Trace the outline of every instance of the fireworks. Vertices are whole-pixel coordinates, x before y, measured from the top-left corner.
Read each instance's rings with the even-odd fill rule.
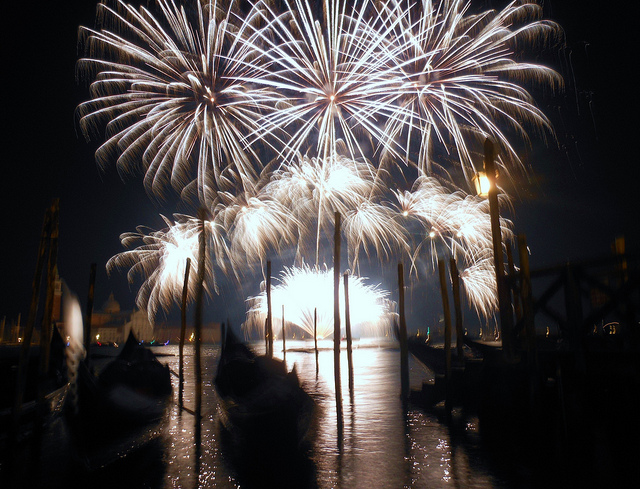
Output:
[[[247,80],[254,78],[254,71],[246,60],[254,55],[251,44],[243,41],[252,21],[233,23],[236,2],[194,1],[186,9],[166,0],[158,0],[160,15],[157,19],[143,7],[137,10],[122,1],[117,0],[114,9],[102,3],[97,7],[105,25],[101,30],[82,29],[89,57],[79,60],[78,67],[81,73],[97,73],[91,87],[92,100],[79,105],[80,125],[86,135],[99,128],[106,126],[106,141],[96,152],[97,161],[105,165],[116,154],[119,169],[125,173],[144,169],[146,189],[152,193],[161,194],[169,187],[181,191],[194,181],[201,202],[213,203],[218,189],[232,183],[246,186],[255,179],[259,156],[242,141],[245,136],[260,128],[258,121],[261,111],[269,110],[273,95],[264,89],[256,89]]]
[[[563,83],[557,73],[545,66],[525,62],[520,54],[527,46],[553,42],[561,37],[560,27],[541,18],[542,8],[538,4],[514,2],[499,11],[475,11],[469,0],[324,0],[320,3],[304,0],[282,0],[278,6],[259,0],[247,4],[229,0],[191,0],[180,6],[169,0],[157,0],[157,13],[116,0],[98,6],[101,23],[96,29],[81,28],[87,55],[78,62],[79,72],[91,80],[91,99],[78,107],[80,126],[87,137],[104,130],[106,139],[95,154],[101,166],[115,159],[120,172],[144,171],[144,185],[150,193],[161,195],[170,189],[192,196],[209,209],[213,257],[206,269],[213,270],[214,261],[224,271],[237,275],[240,265],[263,264],[269,254],[295,247],[296,265],[314,261],[317,270],[321,262],[322,239],[331,237],[334,211],[342,212],[350,267],[357,271],[363,254],[385,258],[417,256],[428,249],[434,261],[440,246],[457,259],[468,297],[478,312],[488,316],[495,308],[495,278],[490,281],[491,237],[487,203],[460,190],[470,183],[483,141],[489,136],[497,144],[500,174],[508,178],[511,170],[523,168],[515,148],[532,134],[552,134],[548,119],[537,107],[525,84],[539,83],[554,90]],[[194,250],[193,226],[186,217],[164,231],[123,234],[123,245],[140,238],[144,246],[113,257],[108,266],[131,266],[129,276],[140,274],[146,279],[137,298],[153,314],[175,301],[181,267]],[[436,168],[457,170],[457,188],[445,187],[434,177]],[[511,222],[502,220],[503,239],[511,238]],[[397,190],[400,179],[409,183],[411,191]],[[174,260],[170,251],[179,249],[184,253]],[[412,225],[421,227],[417,241]]]
[[[556,89],[562,85],[562,78],[548,67],[520,61],[515,52],[533,43],[543,43],[560,39],[562,30],[553,22],[541,20],[542,8],[534,3],[512,2],[502,10],[472,13],[472,3],[467,0],[419,0],[415,2],[398,0],[383,2],[378,31],[384,32],[386,40],[384,57],[390,69],[385,75],[393,81],[387,103],[385,133],[390,137],[397,137],[405,151],[405,158],[416,162],[423,172],[431,171],[433,155],[437,146],[458,161],[469,180],[473,174],[473,151],[489,136],[500,145],[504,163],[521,163],[508,135],[507,128],[521,138],[528,140],[526,127],[552,132],[549,120],[535,105],[532,97],[519,81],[538,82]]]
[[[333,289],[333,270],[305,266],[286,268],[280,278],[280,283],[272,287],[272,299],[274,335],[280,334],[281,330],[283,305],[287,323],[297,326],[312,338],[314,334],[314,313],[317,320],[317,338],[327,338],[333,335]],[[383,335],[389,332],[395,313],[395,304],[388,300],[388,293],[376,286],[365,285],[365,278],[350,275],[349,283],[350,319],[353,333],[357,337],[361,334]],[[263,291],[259,296],[249,299],[252,306],[249,312],[246,327],[262,331],[267,313],[266,293]],[[341,314],[344,314],[344,289],[341,282],[340,295],[341,305]]]
[[[200,223],[195,219],[185,216],[176,216],[183,220],[173,223],[162,215],[168,228],[157,231],[149,231],[139,226],[137,231],[121,234],[121,242],[126,248],[141,242],[139,246],[116,255],[107,262],[107,268],[109,272],[116,268],[129,268],[128,277],[129,282],[133,283],[138,275],[144,280],[136,297],[136,302],[139,308],[146,310],[150,321],[153,322],[160,308],[168,311],[173,303],[179,304],[182,293],[187,260],[191,259],[191,271],[187,285],[189,293],[188,297],[194,297],[197,281],[198,269],[198,241],[200,230]],[[229,254],[226,242],[219,232],[220,225],[212,221],[206,221],[207,246],[210,252],[206,254],[205,267],[205,290],[210,294],[215,287],[214,258],[218,267],[224,271],[226,267],[225,260]]]
[[[267,25],[256,35],[264,44],[264,57],[270,69],[256,82],[289,95],[288,103],[263,118],[265,129],[284,128],[290,132],[291,138],[281,153],[288,160],[304,149],[309,149],[322,161],[328,161],[339,154],[341,142],[346,148],[346,155],[353,159],[366,157],[370,152],[368,137],[372,136],[385,146],[389,140],[377,122],[377,114],[384,106],[384,98],[389,89],[388,82],[380,73],[384,67],[380,62],[379,52],[383,50],[384,38],[372,31],[367,13],[374,8],[373,2],[366,0],[347,2],[336,0],[325,0],[320,9],[316,3],[303,0],[284,0],[284,13],[271,9],[266,2],[258,2],[257,7],[263,15]]]

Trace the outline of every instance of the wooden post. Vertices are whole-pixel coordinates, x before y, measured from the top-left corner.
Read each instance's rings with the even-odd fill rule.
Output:
[[[199,239],[198,266],[197,272],[198,272],[196,288],[196,303],[194,323],[194,335],[195,337],[194,346],[195,362],[194,360],[195,374],[195,407],[194,411],[198,425],[201,417],[202,389],[201,350],[201,339],[203,312],[203,285],[205,274],[206,235],[205,216],[205,211],[202,207],[198,213],[198,217],[201,227]]]
[[[188,288],[191,263],[191,259],[187,258],[185,269],[184,280],[181,301],[181,327],[179,345],[179,406],[181,410],[183,407],[184,370],[184,347],[186,332],[186,316],[188,293]]]
[[[444,261],[440,260],[438,262],[440,286],[443,305],[445,328],[445,414],[450,420],[451,412],[451,341],[451,329],[450,308],[447,290],[446,273]]]
[[[354,383],[353,374],[352,342],[352,336],[350,318],[350,309],[348,287],[348,272],[344,272],[344,285],[345,307],[345,323],[347,347],[348,370],[350,398],[353,398]]]
[[[509,297],[505,282],[504,269],[504,263],[500,222],[498,195],[496,181],[496,173],[494,161],[494,147],[492,142],[487,138],[484,144],[484,152],[485,156],[484,161],[486,174],[490,185],[488,196],[489,200],[491,226],[497,289],[499,313],[501,328],[501,333],[504,357],[506,361],[511,362],[515,361],[512,338],[513,332],[513,318],[511,310],[511,301]]]
[[[273,339],[272,314],[271,291],[271,263],[270,259],[267,263],[266,292],[267,300],[267,317],[266,326],[267,348],[266,355],[271,358],[273,355]]]
[[[335,212],[334,249],[334,375],[336,398],[336,407],[338,426],[342,426],[342,401],[341,388],[340,365],[340,334],[341,330],[340,317],[339,296],[340,274],[340,262],[341,244],[340,240],[341,234],[341,213]]]
[[[49,370],[51,341],[53,324],[53,306],[55,291],[55,285],[57,273],[57,260],[59,225],[59,199],[55,199],[52,206],[52,212],[51,229],[49,243],[49,249],[47,279],[45,309],[41,324],[39,373],[38,378],[37,400],[38,404],[42,407],[45,401],[47,379]]]
[[[527,244],[525,235],[522,234],[518,236],[518,246],[520,269],[520,295],[522,299],[522,311],[525,330],[527,338],[527,349],[535,352],[535,331],[533,307],[533,302]]]
[[[515,266],[511,246],[507,241],[506,245],[508,273],[508,290],[512,291],[513,297],[513,306],[517,323],[521,321],[523,316],[521,305],[521,287],[516,287],[515,284],[516,275]]]
[[[316,375],[319,371],[318,354],[317,331],[317,308],[318,307],[314,308],[314,348],[315,352],[316,370]]]
[[[407,328],[406,328],[404,287],[404,277],[403,264],[399,262],[398,267],[399,308],[399,334],[401,366],[401,398],[403,402],[407,401],[409,397],[409,380],[408,357]]]
[[[450,272],[452,283],[455,316],[456,336],[456,345],[457,357],[460,364],[464,364],[463,340],[464,334],[461,308],[460,279],[456,263],[454,258],[450,258]]]
[[[286,341],[285,320],[285,307],[283,303],[282,306],[282,335],[283,355],[283,360],[286,364]]]
[[[571,337],[570,338],[572,345],[579,355],[583,354],[583,336],[582,325],[583,321],[582,300],[578,280],[576,276],[580,271],[567,262],[564,270],[565,290],[565,306],[567,313],[567,317],[568,325]]]
[[[94,298],[95,289],[96,271],[97,267],[96,263],[92,263],[90,267],[90,275],[85,322],[83,324],[83,342],[86,354],[86,358],[85,362],[88,369],[92,369],[90,352],[91,338],[91,326]]]
[[[21,411],[26,384],[30,345],[39,301],[39,297],[45,253],[50,235],[52,212],[51,208],[46,210],[42,231],[34,279],[32,285],[32,293],[29,313],[20,349],[19,358],[18,371],[16,381],[16,390],[13,409],[13,427],[15,431],[13,434],[17,434],[20,421]]]

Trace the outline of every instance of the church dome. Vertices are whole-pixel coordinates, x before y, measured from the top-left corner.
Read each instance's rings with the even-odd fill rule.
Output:
[[[120,305],[115,299],[113,293],[111,293],[108,299],[104,304],[102,308],[103,312],[111,314],[115,314],[120,312]]]

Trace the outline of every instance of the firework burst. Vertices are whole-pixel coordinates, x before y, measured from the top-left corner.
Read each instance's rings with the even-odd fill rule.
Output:
[[[412,257],[429,248],[434,261],[440,246],[457,258],[468,295],[480,313],[494,309],[495,282],[489,280],[491,241],[487,202],[444,187],[433,177],[435,168],[461,167],[459,187],[470,182],[479,147],[488,136],[497,143],[502,176],[523,166],[515,149],[532,134],[552,134],[548,119],[537,107],[526,85],[535,82],[555,90],[562,85],[559,75],[547,67],[523,61],[521,54],[528,46],[549,43],[562,37],[558,25],[542,19],[539,4],[513,1],[500,11],[474,11],[470,0],[322,0],[282,0],[277,4],[260,0],[249,2],[242,13],[236,0],[191,0],[183,7],[170,0],[157,0],[158,14],[115,0],[98,5],[100,27],[81,30],[87,56],[78,62],[79,72],[91,80],[91,99],[77,107],[82,131],[88,136],[103,130],[107,138],[95,155],[101,166],[115,159],[120,172],[143,171],[147,191],[160,196],[169,187],[190,196],[193,191],[214,217],[209,224],[217,261],[227,264],[225,270],[238,276],[237,268],[246,263],[263,263],[268,253],[296,245],[296,264],[302,264],[313,249],[318,270],[322,237],[330,237],[335,210],[343,214],[350,266],[357,271],[362,252],[388,258],[397,253],[409,255],[414,223],[422,228]],[[165,263],[168,243],[176,240],[172,227],[189,227],[186,219],[164,231],[129,233],[122,243],[141,238],[143,247],[115,256],[109,266],[131,266],[130,275],[140,273],[147,278],[138,296],[154,314],[176,296],[166,283],[177,282]],[[411,191],[395,191],[397,206],[388,203],[396,187],[390,175],[411,182],[419,175]],[[503,239],[511,238],[511,222],[502,220]]]
[[[143,171],[145,187],[150,193],[162,195],[169,186],[181,192],[190,185],[196,187],[200,202],[214,203],[217,190],[232,185],[250,186],[255,179],[259,156],[242,141],[246,135],[259,129],[258,119],[263,111],[269,110],[274,95],[266,89],[257,89],[248,81],[255,76],[248,60],[255,55],[246,39],[251,22],[250,16],[243,22],[235,22],[236,2],[193,0],[187,9],[167,0],[157,0],[161,15],[157,19],[145,8],[136,9],[120,0],[116,1],[114,9],[102,3],[97,8],[105,27],[99,30],[81,29],[89,56],[80,60],[78,64],[79,73],[96,77],[91,86],[91,100],[79,105],[80,126],[86,136],[105,126],[106,141],[96,152],[96,160],[105,166],[115,155],[120,172]]]
[[[413,256],[413,270],[415,270],[415,262],[425,246],[429,248],[433,267],[439,257],[439,248],[443,248],[446,254],[456,258],[468,300],[480,315],[490,317],[496,309],[497,303],[495,272],[492,249],[492,239],[488,201],[475,196],[468,195],[461,191],[452,192],[434,178],[423,176],[418,178],[411,192],[396,192],[400,212],[405,218],[417,222],[420,227],[418,243]],[[503,243],[513,239],[512,222],[501,217],[500,222]],[[508,205],[508,200],[503,195],[501,202],[503,206]]]
[[[284,305],[285,321],[298,327],[313,338],[314,332],[314,314],[317,319],[317,338],[327,338],[333,336],[333,296],[334,286],[332,269],[320,269],[313,267],[304,266],[287,268],[281,274],[280,283],[272,287],[273,326],[275,335],[281,334],[282,312]],[[354,335],[364,334],[378,336],[388,333],[395,315],[395,303],[388,300],[388,293],[377,286],[366,285],[364,278],[351,275],[349,282],[350,319]],[[267,313],[266,291],[259,295],[249,299],[251,306],[247,315],[246,328],[262,331]],[[340,300],[344,306],[344,289],[341,281]],[[341,305],[341,314],[345,313]]]
[[[436,146],[459,162],[469,182],[473,172],[473,148],[481,145],[486,137],[492,137],[502,149],[503,163],[522,164],[508,136],[507,128],[528,142],[527,126],[539,134],[553,134],[549,120],[535,104],[532,95],[519,83],[523,81],[536,82],[557,89],[563,84],[560,75],[546,66],[519,61],[518,54],[527,46],[560,40],[562,33],[558,24],[541,19],[542,9],[538,4],[513,1],[501,11],[489,11],[473,14],[470,0],[420,0],[416,1],[391,0],[383,3],[377,27],[387,41],[384,56],[393,85],[386,99],[386,134],[399,142],[408,161],[416,162],[421,172],[430,172]]]
[[[284,12],[276,11],[265,2],[258,2],[258,8],[267,24],[257,35],[264,45],[264,64],[270,67],[257,82],[286,95],[289,99],[279,105],[277,110],[262,119],[267,133],[276,129],[286,129],[291,135],[289,143],[280,151],[286,161],[307,149],[322,161],[329,161],[341,154],[356,159],[367,157],[371,152],[370,136],[385,146],[389,140],[377,121],[377,114],[383,106],[379,103],[388,89],[388,85],[380,75],[382,67],[377,53],[382,49],[383,39],[371,33],[369,13],[375,6],[368,0],[359,0],[353,3],[336,0],[325,0],[321,5],[303,0],[283,0]]]
[[[136,304],[141,309],[146,310],[150,321],[153,322],[160,309],[168,311],[173,304],[179,304],[184,284],[184,278],[187,260],[191,260],[192,271],[189,276],[188,286],[188,298],[194,298],[197,284],[198,268],[198,246],[201,229],[200,222],[187,216],[176,216],[181,220],[175,223],[162,216],[168,228],[156,232],[139,226],[136,232],[129,232],[121,235],[121,243],[127,248],[135,246],[135,248],[118,254],[111,258],[106,265],[109,273],[118,268],[129,268],[127,276],[130,283],[134,283],[139,275],[144,280],[136,297]],[[205,290],[210,296],[216,287],[214,262],[223,272],[227,271],[225,260],[229,255],[227,244],[220,232],[221,228],[218,223],[205,220],[208,252],[205,257]]]

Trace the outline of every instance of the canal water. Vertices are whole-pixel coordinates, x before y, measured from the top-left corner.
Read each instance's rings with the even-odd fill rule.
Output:
[[[173,377],[174,399],[164,430],[144,449],[103,469],[87,471],[78,465],[63,423],[57,423],[46,434],[38,460],[31,464],[26,453],[14,470],[20,472],[17,487],[84,488],[234,488],[341,488],[345,489],[404,488],[474,488],[549,487],[560,481],[552,471],[545,475],[545,467],[510,457],[511,447],[496,451],[486,445],[480,435],[477,418],[461,418],[454,412],[454,423],[450,426],[441,421],[438,415],[411,404],[405,408],[400,401],[400,379],[399,352],[397,345],[380,340],[362,340],[355,342],[353,351],[354,389],[349,393],[346,350],[342,352],[343,429],[339,431],[336,415],[332,342],[321,343],[317,369],[312,342],[287,341],[286,361],[289,368],[295,366],[304,387],[314,399],[318,408],[309,447],[298,458],[279,461],[270,460],[268,468],[259,460],[241,460],[233,455],[219,426],[213,382],[220,350],[218,345],[203,345],[203,377],[204,383],[200,448],[196,443],[197,432],[195,418],[187,411],[180,411],[177,405],[177,378]],[[185,407],[194,408],[193,349],[188,344],[185,348]],[[177,346],[168,345],[154,348],[161,360],[177,373],[179,360]],[[411,386],[416,389],[433,375],[410,357]],[[275,343],[276,356],[282,357],[281,344]],[[264,351],[264,345],[253,345],[257,352]],[[95,419],[95,429],[100,430],[100,419]]]

